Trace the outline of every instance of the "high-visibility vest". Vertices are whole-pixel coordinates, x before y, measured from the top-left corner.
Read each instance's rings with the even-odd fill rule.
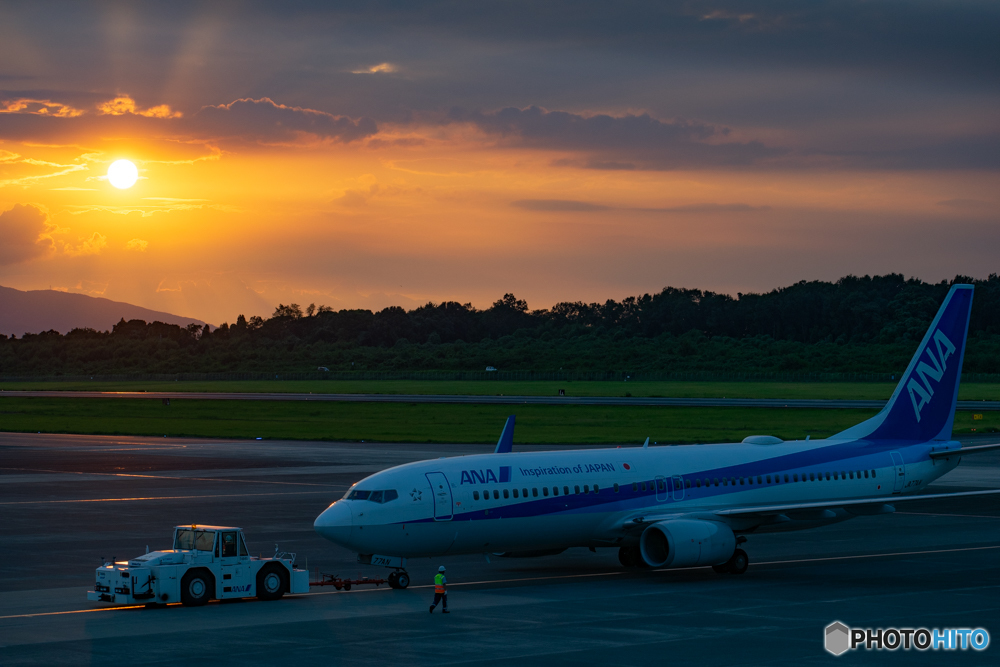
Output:
[[[439,593],[441,594],[445,593],[445,588],[446,580],[444,574],[438,573],[435,577],[434,581],[435,585],[435,593]]]

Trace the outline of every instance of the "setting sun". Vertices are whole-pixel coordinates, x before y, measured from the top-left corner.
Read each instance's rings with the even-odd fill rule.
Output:
[[[121,189],[126,189],[134,185],[138,177],[138,172],[137,168],[131,161],[124,159],[120,159],[110,165],[107,174],[109,182],[115,187]]]

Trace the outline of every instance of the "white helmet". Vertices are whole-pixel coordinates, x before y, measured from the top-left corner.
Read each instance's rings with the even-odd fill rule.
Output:
[[[445,572],[446,570],[445,565],[444,567],[443,565],[439,567],[438,571],[441,572]]]

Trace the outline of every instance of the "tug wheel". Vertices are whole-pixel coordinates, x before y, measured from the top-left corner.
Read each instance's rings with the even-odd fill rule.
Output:
[[[272,563],[267,565],[258,573],[256,581],[257,598],[261,600],[274,600],[279,599],[288,591],[288,578],[287,571],[279,565]]]
[[[181,583],[181,601],[186,606],[201,606],[205,604],[212,598],[212,594],[214,587],[214,579],[205,570],[193,570],[186,573],[183,577]]]

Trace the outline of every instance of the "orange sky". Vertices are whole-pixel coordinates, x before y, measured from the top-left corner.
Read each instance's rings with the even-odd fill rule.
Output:
[[[702,99],[704,119],[676,112],[636,84],[630,97],[589,90],[590,99],[560,100],[560,93],[534,93],[539,81],[508,82],[517,63],[481,74],[503,82],[510,103],[488,100],[487,92],[416,94],[414,88],[448,88],[434,77],[475,80],[466,70],[430,74],[386,48],[382,58],[345,50],[331,80],[356,82],[357,98],[318,100],[310,87],[249,73],[261,54],[229,55],[245,82],[200,90],[221,73],[184,71],[186,49],[215,24],[206,17],[179,25],[172,79],[149,90],[141,76],[158,57],[145,52],[133,68],[112,58],[80,85],[69,83],[70,55],[28,56],[25,43],[0,48],[7,69],[0,76],[0,284],[21,289],[56,289],[101,296],[221,324],[239,315],[268,315],[278,302],[372,308],[456,299],[483,307],[510,290],[537,309],[562,301],[615,299],[672,286],[742,292],[767,290],[803,279],[835,279],[846,274],[900,272],[929,280],[997,272],[998,165],[977,159],[971,136],[995,142],[997,119],[981,112],[996,95],[973,84],[949,115],[924,105],[887,122],[888,111],[843,117],[805,110],[793,121],[752,117],[720,123],[723,113],[708,111],[724,95],[733,107],[766,96],[758,89],[729,88],[719,73],[687,87]],[[106,180],[107,165],[123,157],[139,166],[140,181],[119,191]],[[762,65],[755,76],[766,83],[776,70]],[[539,53],[537,62],[555,69],[556,56]],[[655,54],[637,53],[634,61],[655,63]],[[131,17],[135,31],[153,19]],[[612,72],[594,74],[611,86]],[[14,17],[31,28],[35,17]],[[678,74],[662,71],[664,83]],[[641,77],[656,80],[656,68]]]

